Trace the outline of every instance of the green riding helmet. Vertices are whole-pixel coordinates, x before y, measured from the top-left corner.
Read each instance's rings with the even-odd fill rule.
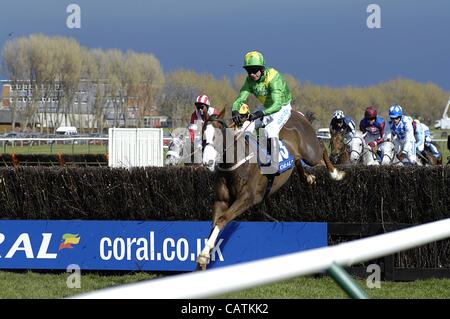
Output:
[[[265,65],[265,63],[263,55],[259,52],[255,51],[251,51],[246,54],[244,58],[244,68],[254,66],[259,66],[264,67]]]

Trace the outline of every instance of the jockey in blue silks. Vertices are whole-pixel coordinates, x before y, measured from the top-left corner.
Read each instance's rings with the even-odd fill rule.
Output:
[[[429,127],[423,123],[422,123],[417,119],[416,118],[413,122],[413,126],[415,135],[416,143],[416,150],[419,152],[423,152],[425,147],[427,147],[432,153],[436,158],[438,158],[442,155],[440,153],[434,144],[432,144],[431,133]]]
[[[397,157],[400,161],[405,162],[405,160],[411,164],[417,164],[414,131],[411,117],[404,115],[402,107],[399,105],[392,105],[389,109],[389,114],[390,120],[389,122],[390,136],[392,136],[396,151]]]

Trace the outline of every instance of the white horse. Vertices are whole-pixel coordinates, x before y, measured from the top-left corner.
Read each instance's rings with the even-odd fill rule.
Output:
[[[185,156],[191,152],[184,148],[186,148],[186,143],[187,145],[185,138],[183,134],[181,134],[177,136],[176,137],[172,136],[172,139],[168,147],[168,152],[167,150],[165,164],[167,166],[171,166],[180,164]]]
[[[354,136],[349,140],[348,144],[350,155],[350,162],[353,164],[374,165],[378,165],[380,164],[377,159],[375,154],[372,151],[370,147],[366,142],[364,138],[365,135],[357,131]]]
[[[183,130],[182,132],[177,134],[173,132],[171,135],[172,139],[168,147],[166,155],[165,166],[171,166],[185,164],[201,164],[202,160],[201,156],[201,144],[197,143],[196,148],[193,152],[192,149],[192,143],[190,139],[186,138],[186,134]]]
[[[381,160],[382,158],[381,164],[384,165],[402,165],[402,164],[398,159],[396,155],[395,144],[390,140],[385,140],[379,147],[379,149],[381,153]]]

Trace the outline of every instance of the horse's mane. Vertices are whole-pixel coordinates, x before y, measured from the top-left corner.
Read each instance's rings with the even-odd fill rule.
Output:
[[[363,138],[365,137],[365,133],[360,132],[362,131],[356,130],[355,131],[354,137],[358,137]]]

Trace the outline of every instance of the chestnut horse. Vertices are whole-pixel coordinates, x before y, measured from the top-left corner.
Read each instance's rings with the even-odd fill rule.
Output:
[[[421,164],[425,166],[432,165],[432,166],[437,165],[442,165],[442,154],[440,151],[441,155],[438,158],[434,156],[431,150],[426,146],[424,146],[424,150],[421,152],[417,151],[417,159]],[[439,145],[433,142],[432,142],[438,150],[439,151],[441,150],[440,149]]]
[[[343,134],[338,132],[332,132],[331,134],[330,145],[331,152],[330,157],[331,162],[336,165],[341,164],[346,164],[350,163],[350,154],[348,150],[348,146],[345,142],[345,139]]]
[[[213,163],[212,167],[216,167],[216,175],[215,200],[213,210],[213,225],[212,230],[204,248],[197,259],[198,268],[205,270],[210,260],[210,255],[220,232],[225,226],[249,208],[260,203],[267,197],[276,192],[289,178],[293,171],[293,167],[280,174],[263,175],[257,163],[249,160],[254,156],[248,142],[242,129],[232,136],[226,134],[227,125],[219,118],[210,117],[204,124],[204,134],[206,138],[203,161],[209,165]],[[302,159],[308,166],[325,165],[332,179],[339,180],[344,179],[345,173],[336,169],[330,161],[325,146],[317,137],[313,128],[304,115],[293,110],[291,116],[282,129],[279,135],[294,158],[296,170],[305,182],[311,185],[315,183],[315,176],[306,172],[303,167]],[[236,155],[232,163],[220,163],[216,166],[214,160],[218,152],[223,159],[227,158],[226,153],[232,145]],[[237,154],[237,148],[238,141],[244,143],[248,152]],[[218,141],[219,131],[225,137],[225,141]]]

